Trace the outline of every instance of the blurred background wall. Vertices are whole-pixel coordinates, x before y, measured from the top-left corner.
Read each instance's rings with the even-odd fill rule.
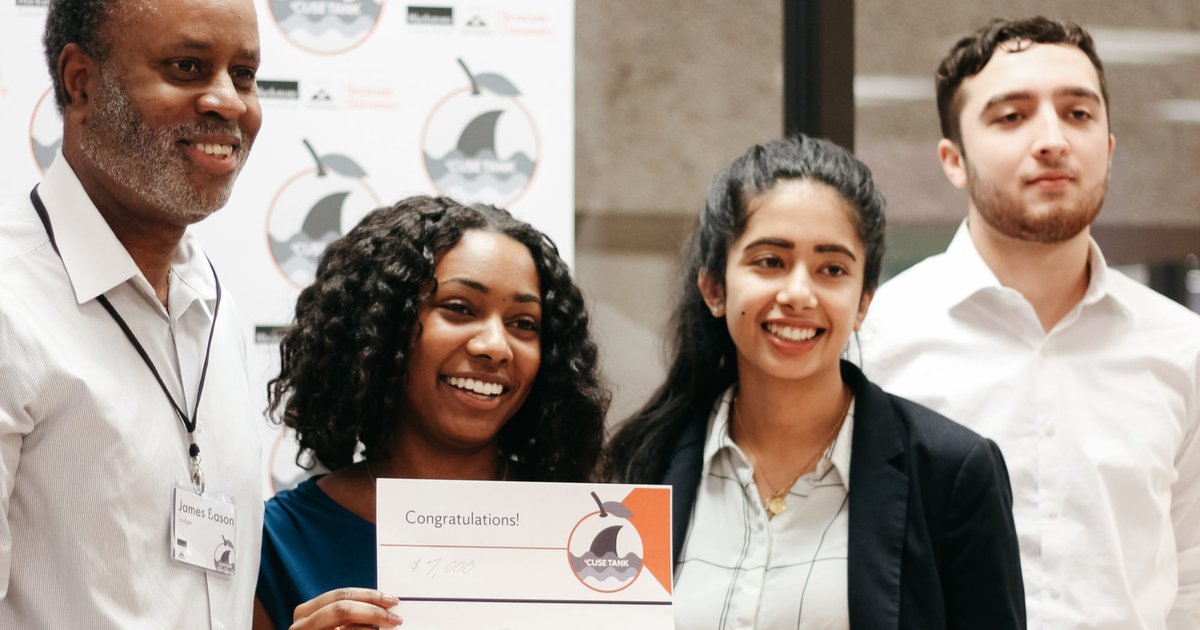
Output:
[[[610,419],[620,421],[644,401],[661,380],[669,309],[679,284],[678,252],[703,202],[709,178],[752,144],[782,135],[785,127],[785,49],[805,28],[796,24],[797,9],[825,5],[853,15],[849,33],[826,33],[823,55],[853,70],[853,95],[836,99],[837,113],[853,118],[853,149],[871,168],[890,202],[886,277],[943,248],[966,212],[966,195],[945,182],[934,153],[939,134],[933,95],[932,71],[954,41],[992,18],[1041,14],[1078,21],[1093,33],[1107,75],[1116,148],[1109,194],[1094,232],[1109,261],[1143,281],[1200,311],[1200,97],[1200,4],[1192,0],[1160,0],[1135,3],[1119,0],[1014,0],[968,3],[911,0],[901,3],[842,0],[752,0],[734,3],[711,0],[576,0],[576,270],[590,303],[608,380],[615,393]]]

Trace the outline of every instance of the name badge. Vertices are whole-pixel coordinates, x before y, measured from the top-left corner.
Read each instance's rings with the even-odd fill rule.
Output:
[[[177,562],[219,574],[231,575],[235,574],[236,554],[236,507],[232,499],[213,493],[197,494],[191,486],[176,482],[172,490],[172,503],[170,549],[171,559]]]

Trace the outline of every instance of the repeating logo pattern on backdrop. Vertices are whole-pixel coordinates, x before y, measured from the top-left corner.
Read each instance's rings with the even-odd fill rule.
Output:
[[[423,127],[421,141],[426,172],[434,187],[442,194],[466,201],[506,206],[517,200],[528,188],[539,164],[540,139],[532,116],[520,99],[521,93],[507,77],[493,72],[473,74],[461,58],[458,63],[467,83],[445,96],[434,106]]]
[[[335,55],[349,51],[365,42],[378,24],[383,7],[383,0],[269,0],[270,11],[274,20],[288,40],[300,49],[316,54]]]
[[[319,155],[307,139],[302,144],[315,163],[315,168],[303,170],[289,178],[272,198],[267,215],[267,237],[271,255],[278,269],[298,290],[308,286],[314,279],[318,260],[328,244],[341,237],[371,210],[382,205],[379,197],[366,181],[367,172],[350,157],[339,154]]]

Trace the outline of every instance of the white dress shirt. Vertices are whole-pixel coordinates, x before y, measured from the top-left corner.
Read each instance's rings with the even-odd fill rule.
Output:
[[[852,405],[833,443],[826,450],[814,470],[798,479],[787,495],[787,510],[769,519],[753,478],[753,465],[731,438],[728,425],[734,385],[718,401],[708,423],[700,485],[676,572],[674,607],[678,630],[739,630],[789,628],[800,630],[836,630],[849,628],[847,561],[848,555],[848,497],[853,414]]]
[[[223,293],[196,429],[208,491],[228,496],[236,502],[235,576],[209,574],[168,559],[172,485],[189,480],[186,429],[142,359],[96,298],[104,293],[144,346],[172,395],[190,413],[193,409],[216,297],[213,274],[195,239],[187,233],[173,257],[168,311],[157,300],[151,287],[88,198],[70,166],[59,153],[39,187],[62,257],[55,253],[29,199],[0,206],[0,628],[233,629],[249,628],[260,552],[262,500],[258,416],[250,405],[243,336],[232,300]]]
[[[976,250],[964,223],[944,254],[931,257],[885,284],[875,296],[862,332],[863,369],[871,379],[889,391],[927,406],[998,442],[1010,470],[1030,629],[1197,630],[1200,622],[1200,317],[1106,266],[1098,247],[1091,243],[1089,286],[1081,302],[1046,333],[1031,306],[1018,291],[1002,286]]]

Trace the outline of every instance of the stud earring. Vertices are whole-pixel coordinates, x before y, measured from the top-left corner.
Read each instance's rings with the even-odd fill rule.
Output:
[[[711,311],[714,317],[719,317],[723,316],[724,312],[724,305],[711,305]]]

